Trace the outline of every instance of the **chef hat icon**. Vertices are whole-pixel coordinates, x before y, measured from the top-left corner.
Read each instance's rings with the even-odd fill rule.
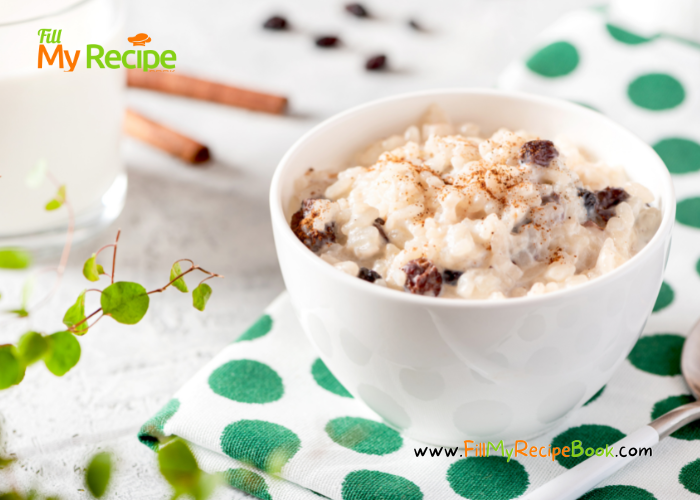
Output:
[[[140,33],[132,37],[128,37],[127,40],[133,44],[133,46],[145,46],[147,42],[151,42],[151,38],[146,34],[144,33]]]

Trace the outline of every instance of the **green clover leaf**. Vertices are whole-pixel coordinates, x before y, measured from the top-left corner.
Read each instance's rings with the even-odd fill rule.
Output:
[[[69,328],[79,323],[85,319],[85,290],[83,290],[78,297],[74,305],[69,308],[65,314],[62,322]],[[72,331],[77,335],[83,335],[88,332],[88,327],[87,323],[83,323]]]
[[[61,331],[53,334],[47,337],[50,346],[49,351],[44,361],[47,368],[50,372],[57,376],[62,376],[75,366],[80,359],[81,351],[80,344],[73,334],[67,331]]]
[[[110,455],[105,452],[101,452],[93,456],[87,468],[85,479],[86,487],[94,497],[101,498],[105,493],[110,480],[112,469],[112,460]]]
[[[85,278],[92,282],[95,282],[99,280],[99,275],[104,273],[102,267],[96,263],[96,254],[93,253],[91,257],[86,261],[83,267],[83,274]]]
[[[179,491],[183,492],[188,491],[196,484],[199,471],[197,461],[186,443],[180,439],[174,439],[159,448],[158,455],[158,460],[160,471],[169,484]]]
[[[49,342],[39,333],[33,331],[29,331],[22,335],[19,340],[17,347],[19,358],[24,365],[28,366],[40,360],[49,351]]]
[[[180,278],[172,283],[174,287],[184,293],[188,293],[188,288],[183,278]],[[182,273],[181,267],[179,262],[175,262],[171,269],[170,276],[170,280],[173,280]]]
[[[216,476],[204,473],[199,469],[196,459],[185,442],[178,437],[159,447],[158,458],[160,472],[166,480],[175,490],[174,498],[184,495],[189,495],[196,500],[204,500],[211,496],[219,481]]]
[[[0,269],[11,269],[15,270],[28,268],[31,264],[31,255],[25,250],[18,248],[4,248],[0,250]]]
[[[149,306],[149,296],[144,287],[137,283],[129,282],[116,282],[103,290],[101,297],[101,306],[104,314],[109,315],[118,322],[124,324],[136,324],[143,318],[147,311]]]
[[[212,289],[208,284],[204,283],[200,283],[195,289],[192,294],[193,298],[193,306],[200,311],[204,311],[206,305],[212,293]]]
[[[27,499],[15,491],[9,491],[11,492],[4,493],[0,493],[0,500],[25,500]]]
[[[19,358],[16,348],[10,345],[2,345],[0,348],[0,390],[8,388],[21,382],[24,377],[25,371],[25,367]]]
[[[66,197],[66,190],[65,185],[61,185],[58,189],[55,197],[46,204],[45,210],[50,211],[55,210],[59,208],[65,203]]]

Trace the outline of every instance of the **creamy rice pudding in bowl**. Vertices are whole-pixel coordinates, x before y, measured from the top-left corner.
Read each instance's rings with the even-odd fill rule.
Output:
[[[669,173],[651,147],[599,113],[565,102],[522,94],[487,90],[444,90],[404,95],[360,106],[328,120],[300,139],[281,161],[270,188],[273,229],[282,272],[301,325],[327,365],[351,393],[408,436],[433,444],[456,445],[469,438],[514,441],[546,432],[600,389],[631,350],[651,311],[662,280],[676,207]]]

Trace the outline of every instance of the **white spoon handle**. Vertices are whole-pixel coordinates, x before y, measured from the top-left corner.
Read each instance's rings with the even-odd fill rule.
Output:
[[[575,500],[590,490],[602,481],[626,465],[636,457],[629,456],[629,452],[632,448],[645,447],[651,447],[659,442],[659,434],[655,429],[647,425],[614,444],[612,454],[618,456],[608,457],[593,456],[522,498],[521,500]],[[626,457],[619,456],[623,447]]]

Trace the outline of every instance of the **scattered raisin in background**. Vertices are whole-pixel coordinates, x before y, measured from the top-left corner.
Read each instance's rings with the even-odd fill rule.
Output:
[[[549,166],[552,160],[558,157],[559,153],[552,142],[548,140],[534,140],[526,143],[521,147],[520,156],[520,163],[523,164],[533,163],[542,166]]]
[[[422,257],[421,258],[409,261],[402,269],[406,274],[407,278],[403,288],[413,294],[438,296],[442,287],[442,277],[436,266],[426,258]]]
[[[376,218],[373,224],[373,225],[379,232],[381,237],[388,243],[390,241],[384,230],[382,226],[386,225],[385,224],[385,221],[381,218]]]
[[[288,24],[287,20],[283,17],[279,16],[272,16],[263,24],[263,28],[271,30],[285,30],[288,28]]]
[[[327,224],[323,231],[318,231],[313,227],[314,219],[319,215],[314,206],[316,199],[307,199],[302,202],[300,210],[293,214],[290,225],[293,232],[302,243],[313,252],[317,252],[325,246],[330,245],[336,241],[335,231],[335,223]]]
[[[361,267],[357,278],[373,283],[377,280],[382,278],[380,274],[373,270],[363,267]]]
[[[369,13],[363,5],[359,3],[351,3],[345,5],[345,10],[356,17],[365,18],[369,17]]]
[[[408,22],[408,25],[413,29],[417,31],[423,31],[423,29],[421,25],[415,20],[414,19],[410,19]]]
[[[387,63],[387,59],[385,55],[377,55],[372,57],[371,57],[366,61],[365,68],[371,71],[376,71],[381,70],[385,68]]]
[[[456,285],[460,277],[462,276],[463,272],[446,269],[443,273],[442,277],[444,282],[449,285]]]
[[[324,37],[319,37],[315,40],[315,44],[319,47],[327,48],[336,47],[339,42],[339,38],[332,36],[322,36]]]
[[[600,191],[592,192],[583,188],[579,188],[578,193],[582,199],[584,206],[587,210],[588,218],[600,227],[604,228],[609,220],[615,215],[615,207],[620,203],[627,200],[630,196],[625,190],[621,188],[608,187]]]

